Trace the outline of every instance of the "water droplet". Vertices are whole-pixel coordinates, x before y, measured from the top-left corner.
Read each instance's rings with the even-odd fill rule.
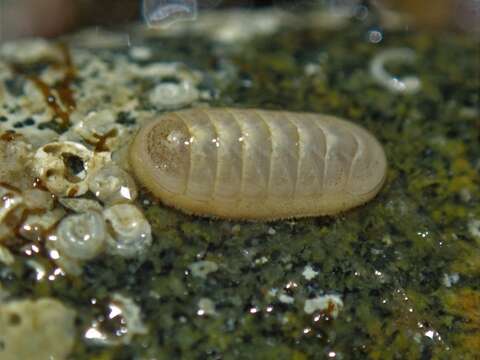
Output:
[[[380,43],[383,39],[383,34],[381,30],[379,29],[372,29],[368,31],[367,36],[368,41],[375,44]]]

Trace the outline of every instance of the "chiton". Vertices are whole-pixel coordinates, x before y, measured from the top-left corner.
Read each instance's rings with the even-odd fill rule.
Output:
[[[219,108],[215,109],[195,109],[166,113],[146,124],[135,137],[130,148],[130,162],[137,179],[164,203],[192,214],[233,219],[266,220],[334,214],[362,204],[371,199],[379,192],[385,180],[387,165],[384,150],[375,137],[363,128],[351,122],[327,115],[250,109]]]

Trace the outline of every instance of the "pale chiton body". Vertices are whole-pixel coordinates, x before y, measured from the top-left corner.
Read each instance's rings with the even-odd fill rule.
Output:
[[[220,109],[196,109],[167,113],[145,125],[136,136],[130,150],[130,162],[137,178],[156,196],[166,204],[181,209],[186,212],[200,215],[236,219],[271,220],[285,218],[335,214],[366,202],[376,195],[384,183],[387,166],[385,154],[380,144],[374,136],[358,125],[332,116],[306,113],[224,108]]]

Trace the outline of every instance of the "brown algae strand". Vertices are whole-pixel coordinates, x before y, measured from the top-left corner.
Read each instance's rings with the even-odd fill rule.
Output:
[[[384,183],[387,166],[384,150],[372,134],[356,124],[328,115],[247,109],[219,108],[215,109],[195,109],[166,113],[148,123],[138,132],[130,148],[130,162],[137,179],[164,203],[187,213],[222,218],[256,220],[270,220],[335,214],[365,203],[376,195]]]

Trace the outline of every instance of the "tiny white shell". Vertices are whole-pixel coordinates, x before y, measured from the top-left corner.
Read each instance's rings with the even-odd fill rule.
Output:
[[[32,241],[41,241],[46,231],[51,229],[65,216],[65,212],[62,208],[58,208],[38,215],[34,214],[28,215],[27,219],[22,223],[19,229],[20,235],[26,239]]]
[[[34,156],[33,168],[35,173],[44,183],[48,190],[57,195],[64,196],[78,196],[84,194],[88,189],[87,183],[88,175],[95,171],[99,167],[109,160],[109,153],[102,153],[96,154],[82,145],[75,142],[66,141],[62,142],[53,142],[45,145],[38,149]],[[81,166],[77,173],[73,172],[68,162]]]
[[[177,109],[188,105],[199,99],[199,93],[195,86],[189,82],[174,83],[164,82],[166,83],[161,83],[154,88],[150,95],[150,100],[152,104],[162,109]]]
[[[133,179],[126,171],[115,165],[109,164],[92,175],[88,182],[89,189],[98,199],[107,204],[112,204],[120,202],[130,202],[136,199],[137,195],[137,188]]]
[[[23,191],[23,195],[26,207],[30,210],[51,210],[53,207],[53,199],[52,194],[47,191],[42,190],[38,189],[28,189]]]
[[[119,255],[125,257],[131,257],[140,254],[151,244],[152,238],[150,225],[140,210],[132,204],[116,204],[104,210],[103,215],[110,226],[112,231],[111,238],[107,238],[107,249],[110,253]]]
[[[412,49],[406,48],[393,48],[384,50],[373,58],[370,64],[370,73],[375,81],[392,92],[399,93],[411,94],[419,91],[421,87],[420,79],[414,75],[408,75],[402,78],[394,76],[386,71],[385,66],[385,62],[398,62],[413,63],[416,58],[416,54]]]
[[[98,212],[90,211],[81,214],[69,215],[62,220],[57,229],[56,239],[51,237],[50,240],[56,240],[55,247],[63,254],[73,259],[86,260],[92,259],[102,251],[104,246],[105,240],[107,236],[106,228],[104,220]]]

